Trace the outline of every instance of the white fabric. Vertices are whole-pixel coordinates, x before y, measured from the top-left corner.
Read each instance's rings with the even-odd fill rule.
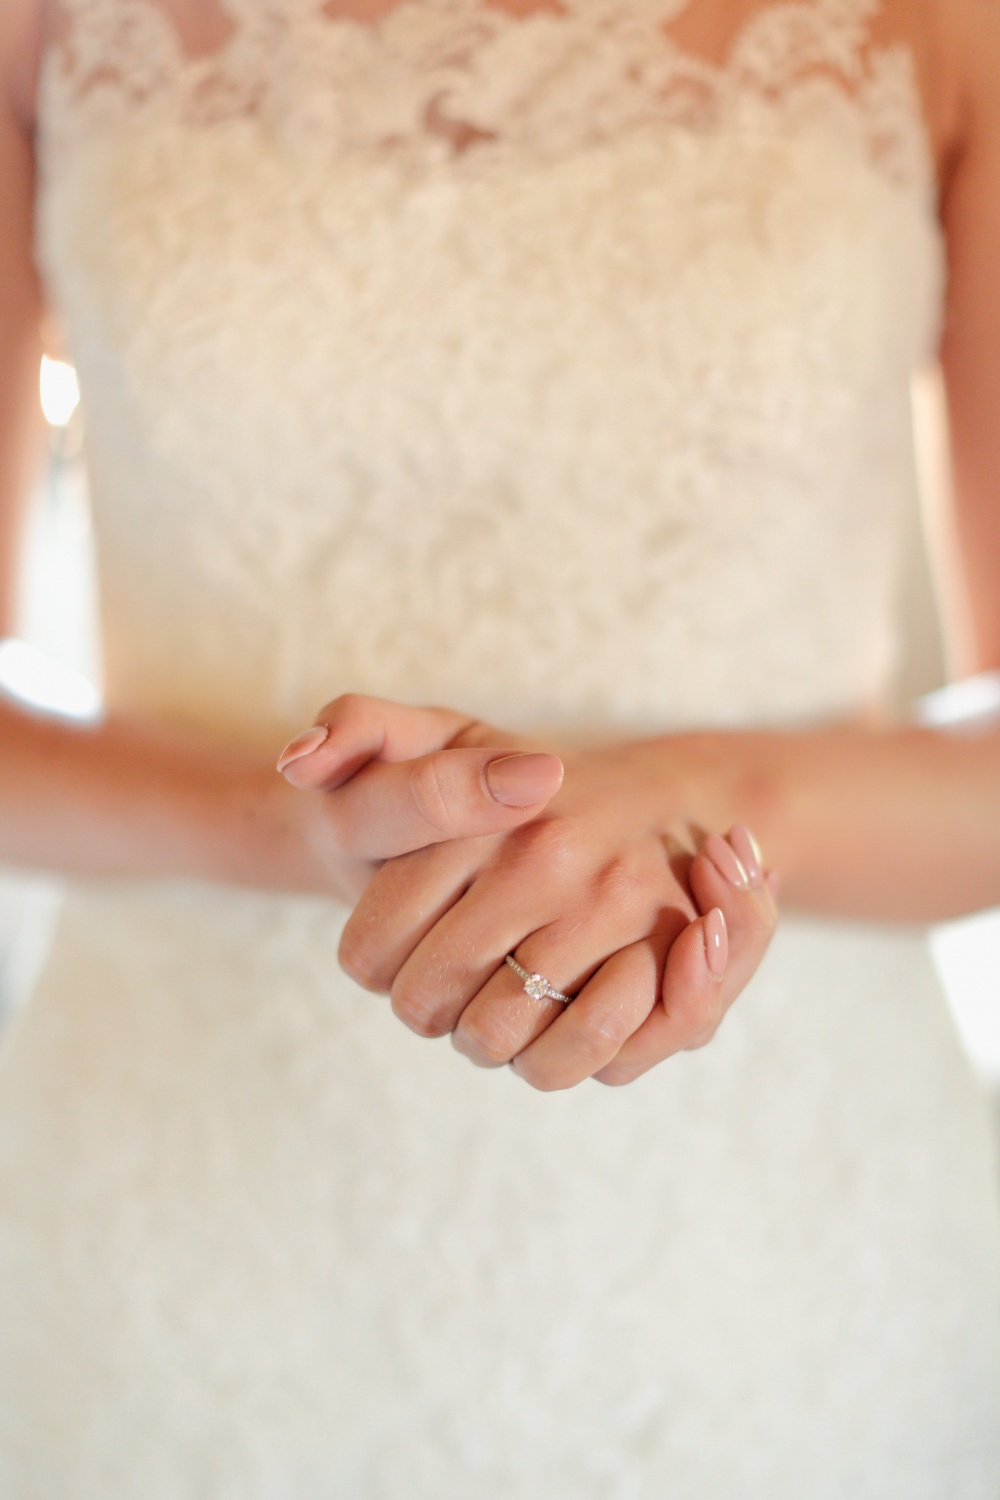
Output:
[[[116,708],[276,747],[331,695],[349,688],[466,708],[513,727],[560,724],[589,733],[820,719],[857,710],[883,689],[893,661],[897,521],[912,492],[907,380],[935,341],[943,275],[932,179],[909,53],[873,42],[871,0],[803,0],[764,7],[718,67],[686,57],[659,22],[683,19],[677,0],[569,0],[523,20],[476,0],[405,0],[376,27],[335,17],[313,0],[231,0],[232,35],[213,56],[187,57],[154,0],[66,0],[67,28],[46,62],[42,101],[39,252],[83,378],[98,534],[109,697]],[[708,1050],[676,1060],[631,1089],[542,1096],[412,1036],[337,971],[338,912],[325,904],[202,890],[102,888],[71,894],[48,968],[6,1051],[0,1090],[2,1493],[14,1500],[230,1500],[669,1496],[671,1500],[994,1500],[1000,1480],[1000,1234],[985,1113],[956,1047],[920,934],[789,922],[758,981]]]

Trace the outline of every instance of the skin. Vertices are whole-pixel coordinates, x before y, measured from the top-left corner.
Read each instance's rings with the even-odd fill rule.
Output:
[[[481,1067],[511,1066],[537,1089],[567,1088],[593,1075],[606,1083],[628,1083],[669,1054],[706,1044],[758,965],[777,923],[776,890],[766,878],[750,834],[738,825],[726,840],[710,835],[694,857],[685,848],[691,833],[679,818],[673,832],[655,821],[641,783],[631,797],[622,794],[628,766],[611,752],[556,755],[446,710],[410,708],[358,695],[330,703],[319,718],[329,734],[317,748],[286,766],[289,781],[325,798],[325,833],[341,862],[346,852],[358,859],[357,902],[341,941],[341,964],[362,986],[391,995],[395,1013],[420,1036],[452,1035],[453,1045]],[[512,951],[526,970],[543,973],[558,989],[575,996],[573,1007],[529,998],[503,962]],[[530,822],[501,829],[497,795],[534,808]],[[404,842],[410,850],[373,869],[363,863]],[[471,820],[485,831],[492,802],[495,832],[462,836]],[[408,796],[412,811],[404,819],[398,810]],[[712,937],[724,920],[720,947]]]
[[[1000,733],[967,740],[905,729],[856,725],[808,734],[696,733],[588,751],[524,744],[487,725],[354,699],[329,706],[325,746],[280,778],[246,751],[113,718],[90,731],[67,727],[0,702],[0,858],[84,875],[187,876],[280,889],[325,891],[359,903],[345,933],[344,966],[372,988],[390,991],[400,1017],[428,1036],[452,1028],[456,1045],[484,1066],[507,1060],[538,1088],[565,1087],[588,1075],[623,1083],[681,1047],[705,1042],[761,957],[774,924],[773,891],[760,878],[738,887],[719,875],[712,841],[690,862],[702,830],[753,826],[793,905],[836,915],[917,920],[944,918],[1000,902]],[[993,0],[887,0],[878,29],[913,48],[937,167],[951,272],[942,356],[954,429],[955,507],[965,628],[961,663],[968,671],[1000,667],[1000,441],[1000,303],[995,274],[1000,248],[1000,9]],[[14,551],[37,419],[35,389],[43,301],[31,262],[32,130],[38,55],[48,17],[39,0],[4,0],[0,31],[0,613],[10,625]],[[486,768],[504,751],[546,751],[532,804],[504,807],[490,794]],[[715,56],[748,4],[693,5],[673,26],[685,45]],[[529,1011],[515,976],[498,966],[511,947],[563,987],[584,988],[570,1009]],[[190,52],[208,51],[225,37],[226,22],[210,5],[166,0]],[[705,919],[690,921],[715,906],[724,911],[730,934],[728,966],[721,980],[707,966]],[[350,12],[363,18],[380,7],[356,0]],[[751,863],[740,833],[729,841]]]

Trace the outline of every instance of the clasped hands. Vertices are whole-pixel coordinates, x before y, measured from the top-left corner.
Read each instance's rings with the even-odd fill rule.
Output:
[[[309,835],[342,897],[354,907],[341,939],[340,962],[347,973],[366,989],[390,995],[395,1015],[422,1037],[451,1035],[454,1046],[481,1067],[511,1066],[528,1083],[541,1090],[569,1088],[591,1076],[607,1084],[626,1084],[672,1054],[705,1045],[759,964],[777,924],[776,893],[749,832],[736,826],[726,838],[710,833],[693,852],[651,815],[649,747],[638,744],[559,755],[449,710],[416,708],[350,694],[327,705],[312,728],[285,749],[278,766],[292,785],[317,794]],[[508,954],[574,998],[571,1004],[530,997],[505,959]]]

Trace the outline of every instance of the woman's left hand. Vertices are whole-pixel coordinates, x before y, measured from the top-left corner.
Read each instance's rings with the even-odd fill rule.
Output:
[[[566,772],[562,789],[533,821],[505,832],[445,838],[390,858],[375,870],[342,934],[341,963],[366,988],[391,995],[394,1012],[421,1036],[452,1035],[454,1045],[482,1067],[507,1064],[540,1090],[568,1088],[591,1076],[613,1085],[630,1081],[673,1053],[706,1044],[762,959],[778,918],[773,891],[747,830],[735,828],[726,841],[713,833],[693,853],[681,814],[669,829],[655,824],[649,809],[662,806],[669,766],[652,766],[641,745],[563,755]],[[543,748],[442,710],[410,709],[380,700],[354,697],[330,704],[317,719],[330,733],[314,750],[284,765],[292,784],[325,793],[325,823],[338,849],[381,857],[390,846],[401,764],[473,748],[519,753]],[[507,955],[574,998],[572,1005],[531,997],[505,961]],[[474,763],[461,754],[442,763],[478,775]],[[656,797],[646,779],[656,771]]]

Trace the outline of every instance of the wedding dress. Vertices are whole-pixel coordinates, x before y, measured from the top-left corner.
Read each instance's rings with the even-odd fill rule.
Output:
[[[682,46],[683,0],[548,0],[522,16],[481,0],[400,0],[373,24],[310,0],[226,0],[227,36],[192,56],[154,0],[63,0],[63,24],[44,61],[40,101],[38,255],[82,377],[99,554],[107,696],[115,710],[276,751],[344,689],[455,706],[508,726],[622,736],[698,726],[818,724],[856,713],[882,694],[893,668],[898,525],[913,491],[908,379],[936,345],[944,273],[931,167],[910,52],[879,33],[875,0],[794,0],[762,6],[712,61]],[[995,1500],[1000,1484],[1000,1233],[985,1112],[958,1051],[920,932],[791,919],[711,1047],[673,1060],[625,1091],[591,1085],[548,1097],[414,1036],[338,971],[336,906],[221,889],[80,882],[70,889],[45,973],[5,1048],[0,1089],[0,1493],[8,1500],[401,1500]]]

